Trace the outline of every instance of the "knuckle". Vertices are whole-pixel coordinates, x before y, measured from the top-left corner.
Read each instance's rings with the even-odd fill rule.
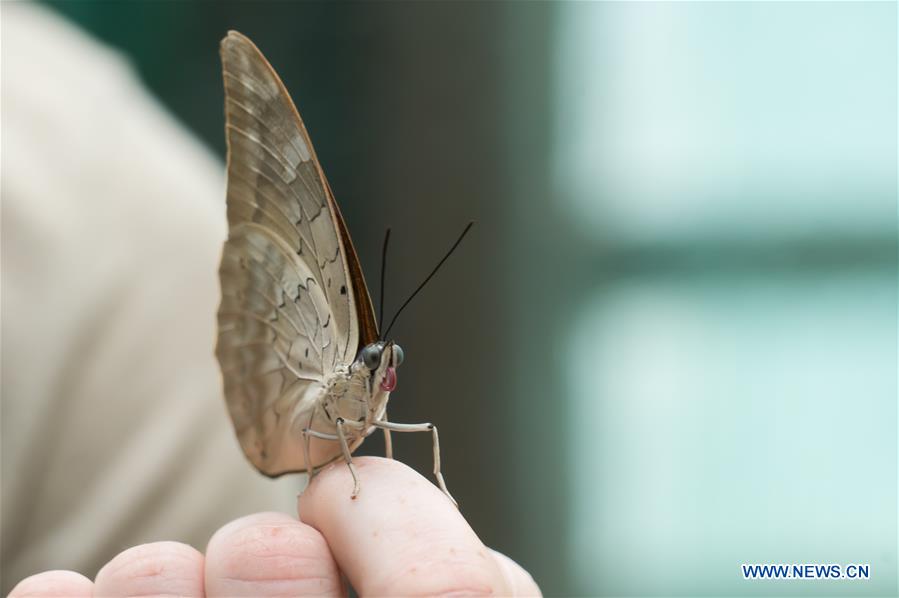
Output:
[[[364,593],[374,595],[445,596],[492,596],[508,594],[508,589],[501,574],[492,559],[486,557],[486,552],[482,550],[469,554],[462,554],[452,550],[443,558],[437,556],[425,561],[419,560],[414,563],[396,570],[378,581]]]
[[[512,559],[504,554],[494,550],[489,550],[497,562],[508,587],[513,589],[513,594],[517,596],[543,596],[536,582],[528,571]]]
[[[492,585],[472,583],[471,580],[458,580],[440,584],[429,581],[416,585],[407,582],[399,592],[396,586],[387,586],[370,591],[371,596],[387,596],[394,595],[430,597],[452,597],[471,596],[475,597],[484,596],[501,596],[506,594]]]

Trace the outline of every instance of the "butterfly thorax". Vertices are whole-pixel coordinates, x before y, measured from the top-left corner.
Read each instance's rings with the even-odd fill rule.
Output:
[[[367,435],[373,421],[383,414],[390,394],[380,387],[381,372],[372,372],[361,363],[355,362],[346,368],[336,371],[323,381],[323,392],[320,403],[318,423],[323,425],[323,428],[335,428],[338,418],[342,418],[349,430],[357,431],[351,436]]]

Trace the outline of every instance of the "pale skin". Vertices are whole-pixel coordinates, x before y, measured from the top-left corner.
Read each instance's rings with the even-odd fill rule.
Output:
[[[116,555],[91,579],[72,571],[49,571],[26,578],[13,589],[10,596],[71,597],[172,595],[195,596],[265,596],[347,595],[341,571],[361,596],[487,595],[508,596],[540,596],[540,591],[530,575],[511,559],[484,546],[458,510],[437,487],[405,465],[389,459],[362,457],[354,460],[362,489],[355,500],[348,497],[354,481],[344,462],[325,468],[298,499],[299,519],[278,512],[256,513],[226,524],[211,537],[204,554],[189,545],[173,542],[158,542],[136,546]]]

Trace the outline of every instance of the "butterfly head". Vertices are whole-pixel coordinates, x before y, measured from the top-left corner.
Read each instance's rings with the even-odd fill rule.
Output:
[[[404,353],[401,347],[393,341],[379,341],[368,345],[361,350],[358,358],[371,373],[376,382],[380,381],[380,388],[388,393],[395,389],[397,383],[396,368],[402,364],[404,357]]]

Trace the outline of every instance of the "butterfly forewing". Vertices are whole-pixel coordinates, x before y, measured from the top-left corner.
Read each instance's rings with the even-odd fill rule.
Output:
[[[222,43],[228,161],[227,205],[229,232],[220,269],[222,291],[217,352],[223,371],[226,401],[243,450],[251,462],[268,476],[306,469],[302,428],[308,425],[315,402],[329,373],[352,362],[360,345],[360,325],[366,338],[374,328],[370,300],[350,241],[299,115],[280,80],[257,48],[242,35],[231,31]],[[313,439],[312,464],[318,466],[340,455],[337,444]]]

